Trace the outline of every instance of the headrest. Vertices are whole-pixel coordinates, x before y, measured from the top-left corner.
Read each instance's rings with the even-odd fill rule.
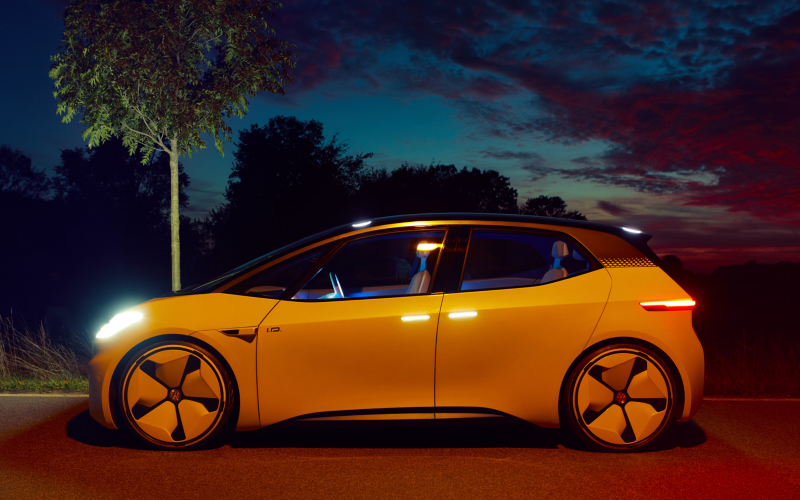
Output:
[[[573,250],[573,254],[572,255],[575,260],[584,261],[585,259],[576,251],[578,250]]]
[[[566,243],[562,241],[557,241],[553,244],[552,251],[552,257],[557,258],[563,258],[569,256],[569,251],[568,247]]]

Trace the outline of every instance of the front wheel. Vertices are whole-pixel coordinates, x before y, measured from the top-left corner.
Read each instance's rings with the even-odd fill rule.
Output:
[[[209,444],[225,427],[231,413],[234,393],[232,383],[224,367],[214,355],[199,346],[184,341],[167,341],[148,346],[135,354],[127,365],[120,382],[118,406],[124,425],[147,444],[157,449],[193,449]]]
[[[606,451],[627,451],[640,450],[650,445],[665,433],[674,418],[676,403],[675,382],[667,364],[659,355],[647,348],[631,344],[617,344],[598,349],[584,357],[573,370],[566,385],[565,400],[566,416],[570,427],[577,436],[593,447]]]

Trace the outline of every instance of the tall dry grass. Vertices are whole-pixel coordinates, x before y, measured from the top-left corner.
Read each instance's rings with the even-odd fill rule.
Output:
[[[759,335],[752,332],[742,332],[737,335],[729,336],[725,338],[700,336],[704,348],[706,365],[705,394],[727,396],[777,396],[781,397],[800,396],[800,340],[795,336],[778,334],[768,335]]]
[[[43,324],[35,330],[24,327],[20,328],[15,325],[12,318],[0,317],[0,377],[52,379],[72,379],[87,376],[87,362],[91,355],[91,350],[88,344],[73,335],[67,345],[54,343],[47,337]]]

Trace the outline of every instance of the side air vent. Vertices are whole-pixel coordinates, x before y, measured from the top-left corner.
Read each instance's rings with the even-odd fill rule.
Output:
[[[230,337],[234,337],[245,341],[249,343],[253,341],[257,334],[257,328],[251,328],[228,329],[222,330],[218,330],[223,334]]]

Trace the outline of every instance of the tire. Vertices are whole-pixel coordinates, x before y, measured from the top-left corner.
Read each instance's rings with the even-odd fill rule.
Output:
[[[673,376],[665,360],[650,349],[633,344],[615,344],[598,349],[583,357],[572,372],[565,387],[564,403],[566,416],[571,429],[582,441],[599,450],[614,452],[642,450],[650,446],[662,436],[675,418],[676,404],[676,388]]]
[[[192,343],[181,341],[164,341],[143,348],[131,357],[120,379],[118,391],[117,406],[121,422],[125,427],[151,448],[169,450],[187,450],[205,447],[213,441],[227,428],[234,404],[235,393],[231,379],[223,365],[212,353]]]

